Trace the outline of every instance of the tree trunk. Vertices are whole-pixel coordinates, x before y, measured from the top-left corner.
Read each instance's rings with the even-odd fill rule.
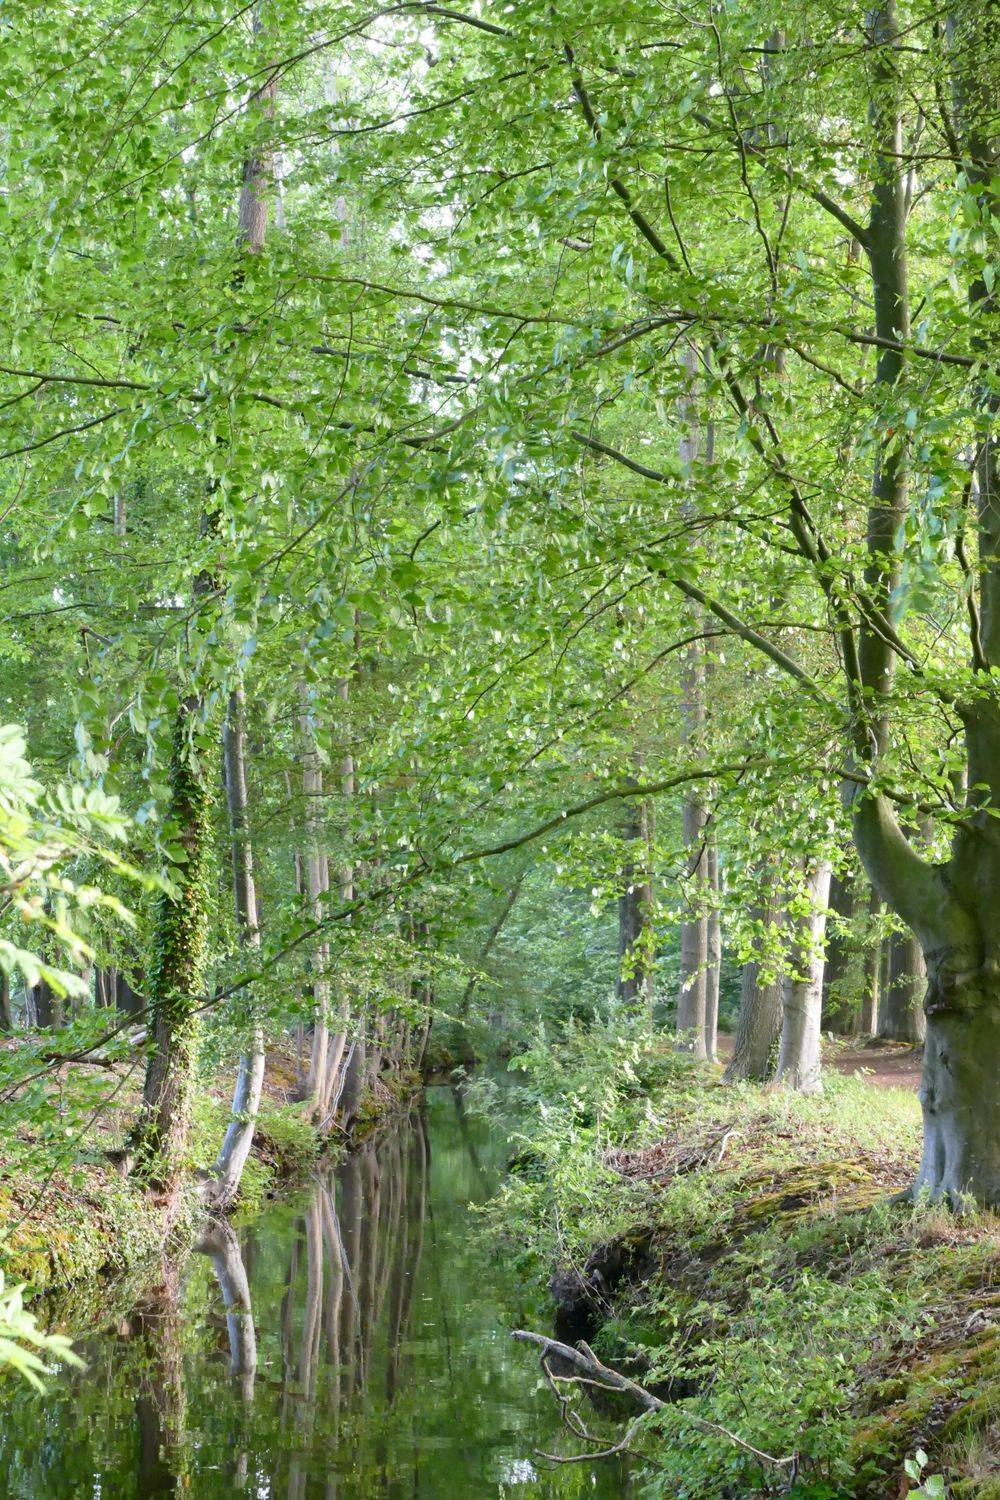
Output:
[[[457,1013],[462,1021],[467,1020],[473,995],[480,978],[481,972],[517,900],[524,877],[523,871],[511,885],[498,915],[488,931],[485,939],[477,957],[475,967],[465,987]]]
[[[9,973],[4,969],[0,969],[0,1031],[7,1033],[13,1031],[13,1019],[11,1001],[10,978]]]
[[[862,1037],[870,1037],[874,1034],[877,1014],[881,963],[882,939],[880,932],[880,918],[882,910],[882,900],[873,888],[868,902],[862,963],[862,1002],[859,1031]]]
[[[681,927],[680,988],[677,1005],[677,1028],[680,1048],[698,1057],[707,1057],[706,1034],[708,944],[708,921],[703,911],[696,911]],[[695,888],[694,901],[699,902],[707,881],[707,853],[704,840],[704,831],[707,815],[704,805],[693,793],[685,801],[683,813],[684,842],[693,860],[690,871]]]
[[[326,1072],[320,1096],[320,1124],[328,1123],[335,1111],[334,1095],[342,1086],[341,1071],[348,1037],[349,1009],[348,995],[342,978],[338,976],[336,1028],[328,1037]],[[345,706],[343,729],[346,745],[341,764],[341,790],[344,803],[343,832],[345,847],[350,849],[350,810],[355,788],[355,762],[349,739],[350,733],[347,711],[350,692],[350,677],[343,677],[337,683],[337,695]],[[355,892],[355,871],[349,851],[337,878],[341,905],[346,906],[353,900]],[[355,613],[356,630],[358,617]]]
[[[855,922],[858,915],[859,901],[855,877],[852,873],[845,876],[834,876],[831,882],[827,951],[823,990],[823,1027],[838,1034],[850,1034],[858,1025],[857,983],[852,983],[856,966],[856,939]]]
[[[681,831],[688,858],[688,875],[692,889],[691,914],[681,927],[680,980],[677,1008],[678,1047],[698,1057],[707,1057],[706,1032],[708,944],[708,925],[704,910],[704,891],[709,878],[705,841],[707,813],[696,783],[684,800]],[[699,746],[705,729],[705,670],[703,641],[695,638],[687,647],[682,676],[682,738],[684,743]],[[692,343],[685,346],[683,358],[688,385],[679,407],[681,434],[678,453],[685,472],[689,475],[697,460],[700,441],[698,415],[693,399],[698,367],[697,351]]]
[[[715,1059],[717,1054],[719,999],[721,971],[721,931],[719,909],[719,867],[717,846],[713,843],[708,846],[708,877],[712,903],[707,914],[706,945],[706,1021],[705,1025],[706,1051],[709,1058]]]
[[[197,1053],[198,1007],[203,997],[206,936],[206,869],[209,846],[209,799],[197,753],[190,741],[189,727],[195,704],[190,698],[182,703],[175,727],[170,776],[169,824],[184,854],[184,862],[174,865],[172,875],[178,894],[162,893],[157,904],[155,952],[150,974],[153,1045],[148,1054],[142,1113],[132,1136],[144,1174],[174,1195],[183,1169],[189,1123],[192,1084]]]
[[[248,815],[248,798],[245,749],[243,685],[231,693],[223,733],[224,771],[230,831],[234,902],[241,949],[249,954],[260,948],[259,916]],[[266,1060],[263,1029],[251,1015],[248,1047],[240,1056],[231,1109],[231,1116],[215,1167],[216,1180],[208,1195],[216,1208],[223,1211],[231,1207],[237,1197],[245,1165],[251,1151],[262,1092]]]
[[[812,862],[805,872],[805,888],[809,909],[794,921],[790,954],[791,972],[785,977],[782,988],[783,1022],[776,1081],[804,1093],[815,1092],[822,1088],[820,1053],[823,976],[823,946],[831,873],[830,862],[820,859]]]
[[[146,1001],[144,997],[134,991],[129,982],[119,966],[114,972],[113,1000],[116,1007],[121,1013],[134,1017],[137,1021],[145,1018],[146,1010]]]
[[[618,999],[627,1004],[640,1003],[651,1021],[653,1004],[653,983],[650,918],[653,897],[652,850],[652,808],[647,798],[637,798],[628,802],[624,832],[626,852],[622,875],[622,888],[618,902],[619,926],[619,973],[616,986]]]
[[[300,709],[299,719],[303,745],[303,786],[306,808],[307,853],[304,862],[305,884],[310,916],[315,923],[321,921],[324,909],[323,897],[329,887],[329,863],[321,842],[323,824],[322,811],[323,776],[314,738],[309,697],[305,684],[299,683]],[[318,970],[313,983],[314,1019],[311,1055],[306,1085],[306,1096],[314,1119],[319,1119],[327,1076],[329,1044],[329,985],[326,971],[329,964],[329,944],[319,943],[313,962]]]
[[[764,966],[759,957],[752,957],[743,966],[740,1009],[732,1057],[723,1078],[726,1083],[748,1080],[762,1081],[770,1076],[773,1050],[781,1031],[782,1021],[782,987],[779,977],[769,982],[761,977]],[[754,909],[751,917],[760,928],[762,950],[766,955],[769,945],[766,940],[782,925],[782,913],[773,869],[766,865],[761,868],[761,904]]]
[[[877,1035],[881,1038],[918,1045],[923,1043],[926,1033],[926,1020],[923,1008],[923,998],[926,985],[926,968],[919,942],[912,933],[893,933],[889,940],[889,964],[888,981],[879,1006]]]

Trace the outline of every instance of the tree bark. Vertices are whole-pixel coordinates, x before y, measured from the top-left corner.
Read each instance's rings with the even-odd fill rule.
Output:
[[[783,1024],[776,1080],[802,1093],[816,1092],[822,1088],[820,1051],[823,973],[823,945],[831,872],[829,861],[819,859],[811,862],[805,872],[805,891],[808,907],[793,923],[790,957],[791,971],[784,979],[782,988]]]
[[[740,1009],[732,1057],[722,1079],[727,1083],[748,1080],[762,1081],[770,1076],[773,1052],[782,1027],[782,989],[780,977],[769,981],[763,977],[766,961],[754,956],[743,965]],[[761,902],[752,912],[752,921],[760,926],[762,950],[767,951],[767,938],[782,926],[782,909],[773,868],[765,864],[761,869]]]
[[[889,967],[888,980],[879,1008],[877,1035],[881,1038],[918,1045],[922,1044],[926,1035],[926,1020],[923,1008],[923,998],[926,985],[926,968],[919,942],[912,933],[893,933],[889,940]]]

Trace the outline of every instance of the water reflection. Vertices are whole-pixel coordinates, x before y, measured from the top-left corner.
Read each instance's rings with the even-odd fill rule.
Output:
[[[0,1494],[35,1500],[173,1495],[209,1499],[243,1493],[265,1500],[481,1499],[485,1496],[621,1496],[623,1480],[616,1467],[579,1465],[549,1473],[531,1457],[535,1446],[559,1449],[562,1439],[548,1394],[537,1389],[532,1360],[507,1337],[514,1322],[540,1324],[542,1309],[512,1305],[511,1272],[489,1260],[470,1233],[469,1203],[484,1200],[493,1189],[506,1143],[464,1112],[450,1089],[435,1089],[422,1109],[350,1157],[291,1204],[275,1204],[239,1234],[225,1223],[207,1229],[181,1273],[172,1267],[128,1318],[83,1343],[87,1372],[70,1372],[42,1399],[14,1386],[6,1390],[0,1429]]]

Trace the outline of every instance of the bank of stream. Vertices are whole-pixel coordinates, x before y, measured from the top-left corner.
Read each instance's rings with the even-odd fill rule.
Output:
[[[551,1310],[485,1250],[473,1231],[473,1205],[495,1190],[507,1149],[505,1133],[466,1113],[450,1087],[428,1089],[417,1107],[294,1196],[275,1201],[233,1235],[217,1230],[136,1305],[78,1343],[86,1370],[62,1372],[43,1396],[9,1380],[0,1393],[0,1493],[14,1500],[117,1500],[173,1494],[204,1500],[244,1493],[262,1500],[365,1500],[368,1496],[458,1500],[488,1497],[622,1497],[628,1488],[618,1460],[558,1467],[534,1458],[534,1448],[570,1453],[551,1395],[539,1385],[531,1355],[508,1337],[513,1326],[546,1327]]]

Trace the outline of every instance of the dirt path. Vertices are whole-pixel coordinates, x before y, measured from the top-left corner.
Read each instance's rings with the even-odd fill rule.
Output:
[[[900,1087],[915,1090],[919,1088],[922,1063],[922,1052],[907,1046],[873,1040],[868,1043],[852,1042],[846,1045],[838,1043],[825,1043],[823,1051],[824,1066],[831,1067],[849,1076],[860,1073],[869,1084],[879,1087]],[[733,1038],[727,1035],[719,1035],[719,1056],[726,1060],[732,1053]]]

